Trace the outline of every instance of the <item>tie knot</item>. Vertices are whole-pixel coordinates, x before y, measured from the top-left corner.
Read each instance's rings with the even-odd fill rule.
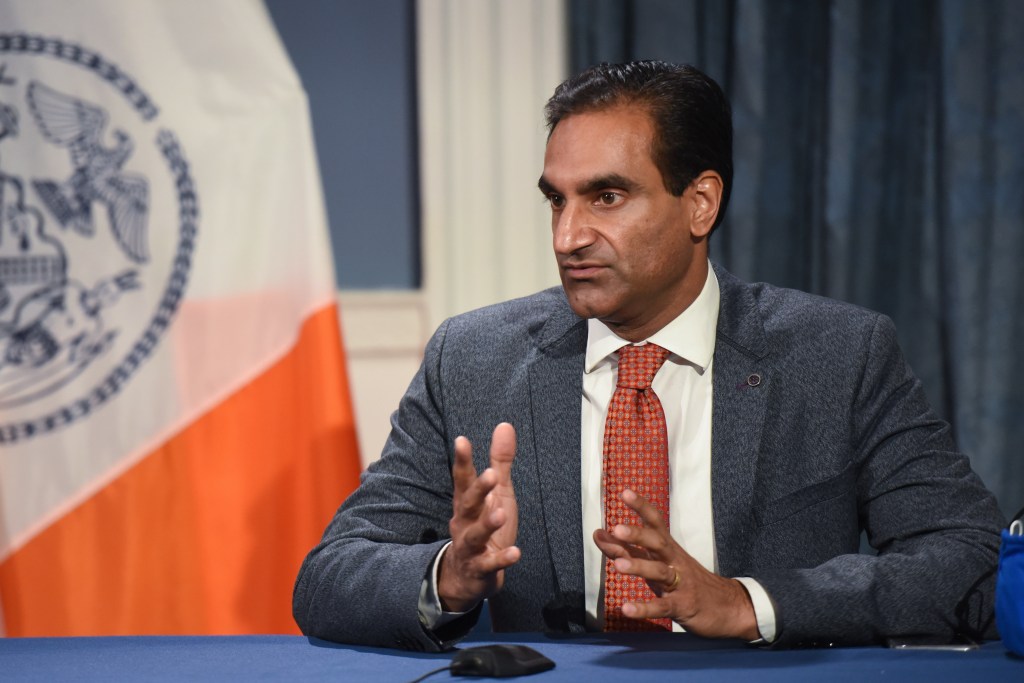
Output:
[[[670,352],[655,344],[647,343],[642,345],[628,345],[619,349],[619,357],[617,386],[642,390],[650,388],[654,377],[668,356]]]

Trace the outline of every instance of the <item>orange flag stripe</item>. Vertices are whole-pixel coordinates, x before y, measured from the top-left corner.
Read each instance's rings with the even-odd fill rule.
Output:
[[[53,636],[64,635],[298,633],[291,616],[291,589],[303,556],[317,541],[336,507],[356,487],[361,467],[335,305],[316,312],[303,325],[298,342],[284,358],[26,544],[0,564],[0,584],[6,633],[10,636]]]

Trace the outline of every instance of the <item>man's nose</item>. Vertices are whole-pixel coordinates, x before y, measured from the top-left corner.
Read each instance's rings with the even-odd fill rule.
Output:
[[[568,256],[593,242],[593,231],[589,223],[587,212],[573,202],[567,201],[566,205],[558,215],[553,226],[553,241],[554,249],[557,254]]]

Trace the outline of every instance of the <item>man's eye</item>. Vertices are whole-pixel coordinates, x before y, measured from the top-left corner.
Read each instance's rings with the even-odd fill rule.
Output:
[[[553,209],[562,209],[565,203],[565,198],[560,195],[554,194],[548,194],[547,199]]]
[[[602,205],[609,206],[616,204],[621,198],[619,194],[612,192],[604,192],[599,195],[599,201]]]

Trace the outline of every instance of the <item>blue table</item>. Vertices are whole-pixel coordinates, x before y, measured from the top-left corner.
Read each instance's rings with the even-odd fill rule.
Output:
[[[943,681],[1024,682],[1024,659],[1010,655],[998,641],[968,652],[890,650],[880,647],[777,651],[753,648],[737,643],[704,640],[684,634],[616,634],[575,637],[549,637],[538,634],[481,634],[464,646],[501,642],[529,644],[556,662],[556,669],[523,680],[551,683],[558,681],[688,682],[749,680],[764,681],[924,681],[938,683]],[[188,637],[135,637],[0,639],[0,681],[109,681],[296,680],[408,682],[447,664],[452,654],[422,654],[339,644],[293,636]],[[427,678],[426,683],[453,680],[446,671]]]

